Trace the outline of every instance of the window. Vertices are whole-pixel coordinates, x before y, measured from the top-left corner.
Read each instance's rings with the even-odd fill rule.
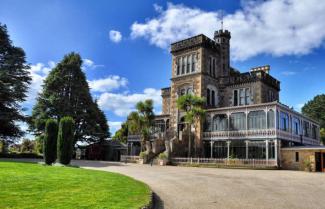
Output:
[[[242,89],[238,89],[234,90],[234,94],[233,98],[234,100],[233,102],[234,106],[243,105],[247,105],[251,104],[250,95],[250,89],[248,88],[244,88]]]
[[[216,61],[217,60],[213,59],[213,69],[212,73],[213,75],[211,76],[215,77],[215,73],[216,69],[215,70],[216,64],[215,60]]]
[[[243,89],[241,89],[239,90],[240,94],[239,92],[240,99],[239,104],[241,105],[245,105],[245,90]]]
[[[245,104],[248,105],[250,104],[250,90],[251,89],[247,88],[245,90]]]
[[[217,115],[213,117],[213,131],[226,131],[227,129],[227,115]]]
[[[182,67],[181,74],[184,74],[185,72],[185,59],[183,56],[181,59]]]
[[[210,103],[210,89],[207,89],[207,104],[209,107]]]
[[[269,90],[268,93],[268,102],[271,102],[275,100],[274,92],[271,90]]]
[[[211,104],[214,108],[215,104],[215,91],[213,90],[211,90],[211,100],[212,102]]]
[[[192,56],[192,72],[195,72],[196,70],[197,56],[198,55],[194,54]]]
[[[262,110],[258,111],[251,111],[248,115],[248,128],[249,130],[264,129],[266,128],[266,115],[264,111]]]
[[[275,124],[274,118],[275,118],[274,112],[273,110],[269,110],[267,114],[267,120],[268,128],[271,129],[276,127],[274,126]]]
[[[234,90],[234,106],[238,106],[238,90]]]
[[[292,130],[295,135],[299,135],[299,119],[295,117],[293,117]]]
[[[312,125],[312,138],[315,139],[317,138],[317,126],[316,125]]]
[[[299,152],[295,152],[295,161],[298,162],[299,162]]]
[[[181,96],[185,95],[186,92],[185,89],[181,89],[180,94]]]
[[[230,124],[231,130],[245,130],[246,128],[246,118],[245,113],[241,112],[237,113],[232,113],[230,117]]]
[[[304,121],[303,125],[304,123],[304,135],[305,137],[309,137],[310,134],[309,131],[310,133],[309,128],[309,122],[305,121]]]
[[[280,130],[287,131],[289,131],[289,118],[287,113],[281,112],[280,113]]]
[[[191,64],[191,55],[187,56],[187,64],[186,73],[190,73],[191,68],[190,70]]]
[[[187,94],[192,94],[193,91],[192,88],[188,88],[187,90]]]
[[[178,58],[177,61],[176,65],[177,63],[177,75],[181,74],[180,73],[181,62],[181,58]]]

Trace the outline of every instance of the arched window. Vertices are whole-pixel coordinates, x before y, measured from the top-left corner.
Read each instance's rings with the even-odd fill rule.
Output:
[[[215,91],[213,90],[211,90],[211,106],[214,107],[215,107]]]
[[[210,89],[207,89],[207,104],[209,107],[210,103]]]
[[[193,92],[192,88],[190,86],[187,90],[187,94],[192,94]]]
[[[237,113],[232,113],[230,117],[230,126],[231,130],[245,130],[246,128],[246,116],[244,112],[239,112]]]
[[[267,126],[269,129],[276,128],[274,127],[275,125],[275,119],[274,121],[275,117],[275,114],[273,110],[272,109],[268,111],[267,116],[268,120],[267,121]]]
[[[226,131],[228,129],[227,126],[228,125],[227,122],[227,115],[221,114],[223,115],[215,115],[213,118],[213,131]]]
[[[214,107],[216,107],[218,104],[217,89],[216,87],[212,85],[208,85],[207,88],[207,97],[206,95],[207,101],[207,106]]]
[[[250,130],[261,129],[265,129],[266,127],[266,116],[264,111],[262,110],[258,111],[253,111],[249,112],[248,117],[248,129]]]

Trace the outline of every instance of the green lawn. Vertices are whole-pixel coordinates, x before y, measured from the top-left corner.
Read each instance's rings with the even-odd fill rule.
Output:
[[[79,168],[46,166],[30,163],[4,162],[0,162],[0,208],[39,208],[43,209],[56,208],[64,209],[83,208],[101,208],[124,209],[139,208],[149,202],[150,190],[145,184],[123,175],[108,172],[88,170]]]

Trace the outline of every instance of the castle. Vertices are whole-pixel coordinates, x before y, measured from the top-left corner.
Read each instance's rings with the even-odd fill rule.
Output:
[[[184,113],[178,109],[176,104],[177,98],[185,94],[191,94],[205,98],[206,117],[199,125],[199,129],[194,132],[193,157],[251,159],[274,159],[277,163],[280,149],[284,147],[299,145],[320,145],[319,124],[279,102],[280,82],[270,75],[270,65],[252,68],[249,72],[242,73],[230,66],[230,45],[231,33],[227,30],[219,30],[214,33],[213,40],[202,34],[171,44],[172,64],[172,75],[170,87],[161,89],[163,102],[161,115],[156,116],[156,127],[161,132],[172,131],[177,137],[175,143],[171,145],[173,156],[182,157],[187,157],[189,150],[187,143],[188,138],[187,133],[184,129]],[[137,154],[134,147],[138,139],[129,136],[129,140],[133,145],[133,154]]]

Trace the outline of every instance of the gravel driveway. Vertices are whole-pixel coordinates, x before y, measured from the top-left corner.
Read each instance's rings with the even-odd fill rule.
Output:
[[[178,209],[207,209],[214,208],[241,209],[286,208],[291,209],[296,208],[325,209],[325,173],[310,173],[295,171],[269,170],[253,170],[231,169],[197,168],[166,166],[156,166],[107,162],[85,161],[74,161],[73,163],[85,168],[102,170],[121,173],[142,181],[148,184],[157,195],[158,204],[155,208]]]

